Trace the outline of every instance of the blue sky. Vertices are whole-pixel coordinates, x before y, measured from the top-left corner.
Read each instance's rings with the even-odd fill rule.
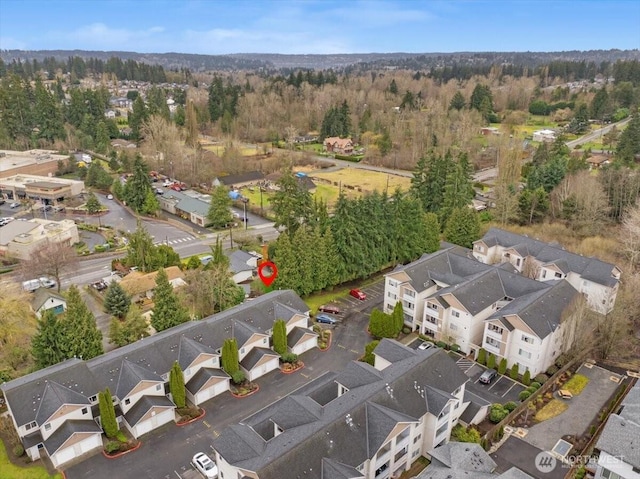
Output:
[[[57,49],[118,50],[144,52],[174,52],[212,54],[241,53],[307,53],[311,54],[389,52],[522,51],[544,51],[640,48],[640,2],[636,0],[592,1],[539,1],[351,0],[334,1],[326,0],[234,0],[0,0],[0,49]]]

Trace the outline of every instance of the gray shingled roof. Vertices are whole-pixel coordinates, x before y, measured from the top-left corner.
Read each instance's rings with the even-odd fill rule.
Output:
[[[336,382],[337,382],[349,390],[357,388],[361,386],[373,383],[380,380],[382,376],[382,374],[372,366],[363,362],[354,362],[349,363],[339,374],[336,378]]]
[[[50,290],[43,288],[38,288],[34,293],[30,301],[32,309],[37,312],[50,298],[60,299],[66,303],[66,299],[62,296]]]
[[[282,290],[272,292],[200,321],[187,322],[157,334],[89,360],[72,359],[0,385],[9,404],[15,420],[20,426],[34,421],[41,401],[45,386],[45,380],[53,381],[67,388],[89,397],[108,387],[114,394],[117,389],[123,359],[158,376],[168,373],[174,361],[179,359],[182,337],[188,338],[214,351],[221,347],[225,339],[232,336],[232,321],[243,322],[262,332],[271,329],[276,318],[274,312],[276,303],[286,306],[278,311],[292,310],[304,314],[308,313],[309,307],[291,290]]]
[[[197,373],[192,376],[186,384],[186,389],[193,394],[198,393],[208,380],[214,377],[223,378],[231,378],[227,373],[220,369],[210,368],[205,367],[199,369]]]
[[[35,419],[39,425],[46,423],[53,414],[61,407],[66,404],[73,405],[89,405],[90,403],[86,396],[56,383],[52,381],[45,381],[45,387]]]
[[[141,381],[156,381],[154,382],[165,383],[161,376],[145,368],[127,360],[123,360],[121,366],[115,394],[120,400],[124,399]]]
[[[610,287],[614,286],[619,281],[612,277],[612,272],[615,266],[595,258],[590,258],[564,250],[562,247],[524,236],[512,233],[496,228],[491,228],[480,241],[486,244],[498,244],[504,247],[512,247],[517,246],[519,251],[521,246],[525,246],[528,253],[544,264],[549,263],[566,262],[560,267],[564,270],[565,266],[570,271],[577,273],[585,279]]]
[[[629,464],[635,468],[640,468],[640,382],[635,385],[624,399],[622,411],[618,414],[613,414],[609,417],[600,437],[596,444],[596,448],[609,454],[615,456],[622,457],[625,463]]]
[[[206,345],[185,336],[181,336],[178,354],[178,360],[180,367],[184,370],[188,368],[201,354],[205,354],[216,355],[215,351]]]
[[[283,399],[234,426],[226,429],[214,441],[214,449],[231,464],[257,472],[262,479],[280,479],[287,477],[321,478],[323,458],[351,467],[356,467],[374,454],[376,445],[385,440],[392,423],[415,421],[427,412],[427,402],[415,388],[413,384],[429,385],[442,390],[443,394],[450,394],[464,384],[468,379],[445,352],[438,348],[393,364],[379,372],[379,376],[337,397],[337,393],[324,405],[317,403],[323,412],[316,421],[306,422],[319,414],[309,414],[305,405],[304,422],[273,437],[268,431],[268,418],[287,413],[293,407],[292,403]],[[327,373],[296,391],[296,397],[304,396],[316,403],[315,398],[329,396],[329,390],[337,391],[337,381],[341,374]],[[349,377],[357,372],[367,373],[368,369],[359,367],[350,371]]]
[[[258,181],[264,179],[264,174],[259,171],[253,171],[249,172],[240,174],[223,176],[224,177],[218,177],[218,181],[223,184],[227,186],[231,186],[239,183],[243,183],[251,181]]]
[[[375,355],[379,356],[384,359],[392,363],[403,360],[416,354],[416,351],[396,341],[391,340],[387,338],[383,338],[375,348]]]
[[[258,334],[262,333],[251,325],[243,322],[237,321],[233,321],[233,337],[237,340],[237,344],[240,349],[247,341],[249,341],[254,334]]]
[[[10,406],[12,414],[16,422],[20,426],[36,420],[36,415],[40,407],[47,382],[54,382],[66,388],[86,396],[97,394],[98,388],[95,381],[84,361],[74,358],[5,383],[0,386]]]
[[[322,458],[322,479],[364,479],[364,475],[356,469],[352,467],[332,460],[327,458]]]
[[[149,396],[147,395],[138,400],[135,405],[124,414],[125,419],[130,426],[135,426],[150,409],[154,407],[174,408],[175,404],[170,399],[163,395],[161,396]]]
[[[80,433],[90,433],[99,435],[102,433],[102,429],[92,420],[69,420],[64,422],[44,443],[45,448],[50,456],[56,452],[73,434]]]
[[[272,350],[264,348],[258,348],[254,347],[243,359],[240,363],[241,366],[249,372],[262,358],[266,356],[279,357],[279,355]]]
[[[225,255],[229,258],[230,265],[229,268],[232,273],[238,273],[244,271],[251,271],[254,269],[246,263],[254,257],[241,250],[237,250],[232,252],[225,251]]]
[[[319,335],[310,329],[298,327],[296,326],[291,330],[287,336],[287,344],[289,348],[295,347],[304,336],[308,334],[317,336]]]

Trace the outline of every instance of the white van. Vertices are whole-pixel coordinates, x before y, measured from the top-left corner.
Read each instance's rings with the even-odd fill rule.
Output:
[[[41,278],[29,280],[22,283],[23,290],[30,292],[33,292],[42,287],[47,288],[54,288],[57,284],[55,280],[50,279],[46,277],[41,277]]]

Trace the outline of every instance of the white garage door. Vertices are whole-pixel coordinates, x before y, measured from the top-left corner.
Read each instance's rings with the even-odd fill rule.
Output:
[[[206,388],[206,389],[197,394],[196,397],[197,403],[200,404],[206,401],[212,397],[212,388]]]
[[[102,443],[100,435],[92,435],[92,436],[70,447],[61,450],[51,458],[53,464],[56,467],[81,455],[94,449],[101,447]]]
[[[215,396],[224,392],[228,390],[228,381],[221,381],[215,385],[213,395]]]
[[[167,423],[173,420],[175,416],[173,409],[168,409],[140,423],[136,427],[136,437],[139,437],[162,425]]]

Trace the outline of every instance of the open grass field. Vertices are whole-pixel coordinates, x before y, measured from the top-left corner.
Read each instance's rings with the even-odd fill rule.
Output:
[[[261,144],[255,144],[251,145],[242,145],[238,148],[243,156],[248,157],[260,155],[264,154],[265,150],[265,145]],[[203,149],[210,151],[214,153],[219,156],[223,155],[225,151],[225,145],[221,144],[203,144]],[[271,147],[267,143],[267,150]]]
[[[380,192],[384,191],[387,187],[390,194],[398,187],[404,191],[408,190],[410,186],[410,178],[372,171],[353,168],[345,168],[337,171],[327,172],[312,172],[308,174],[312,178],[319,178],[331,181],[334,187],[339,187],[340,183],[343,188],[349,189],[349,186],[357,187],[361,188],[362,192],[372,192],[376,190]]]
[[[541,422],[552,418],[560,414],[569,408],[567,403],[560,400],[554,398],[537,412],[535,416],[535,421]]]
[[[3,479],[62,479],[63,477],[60,473],[53,476],[50,475],[45,468],[36,466],[23,467],[19,467],[11,463],[8,458],[4,443],[0,440],[0,476]]]

